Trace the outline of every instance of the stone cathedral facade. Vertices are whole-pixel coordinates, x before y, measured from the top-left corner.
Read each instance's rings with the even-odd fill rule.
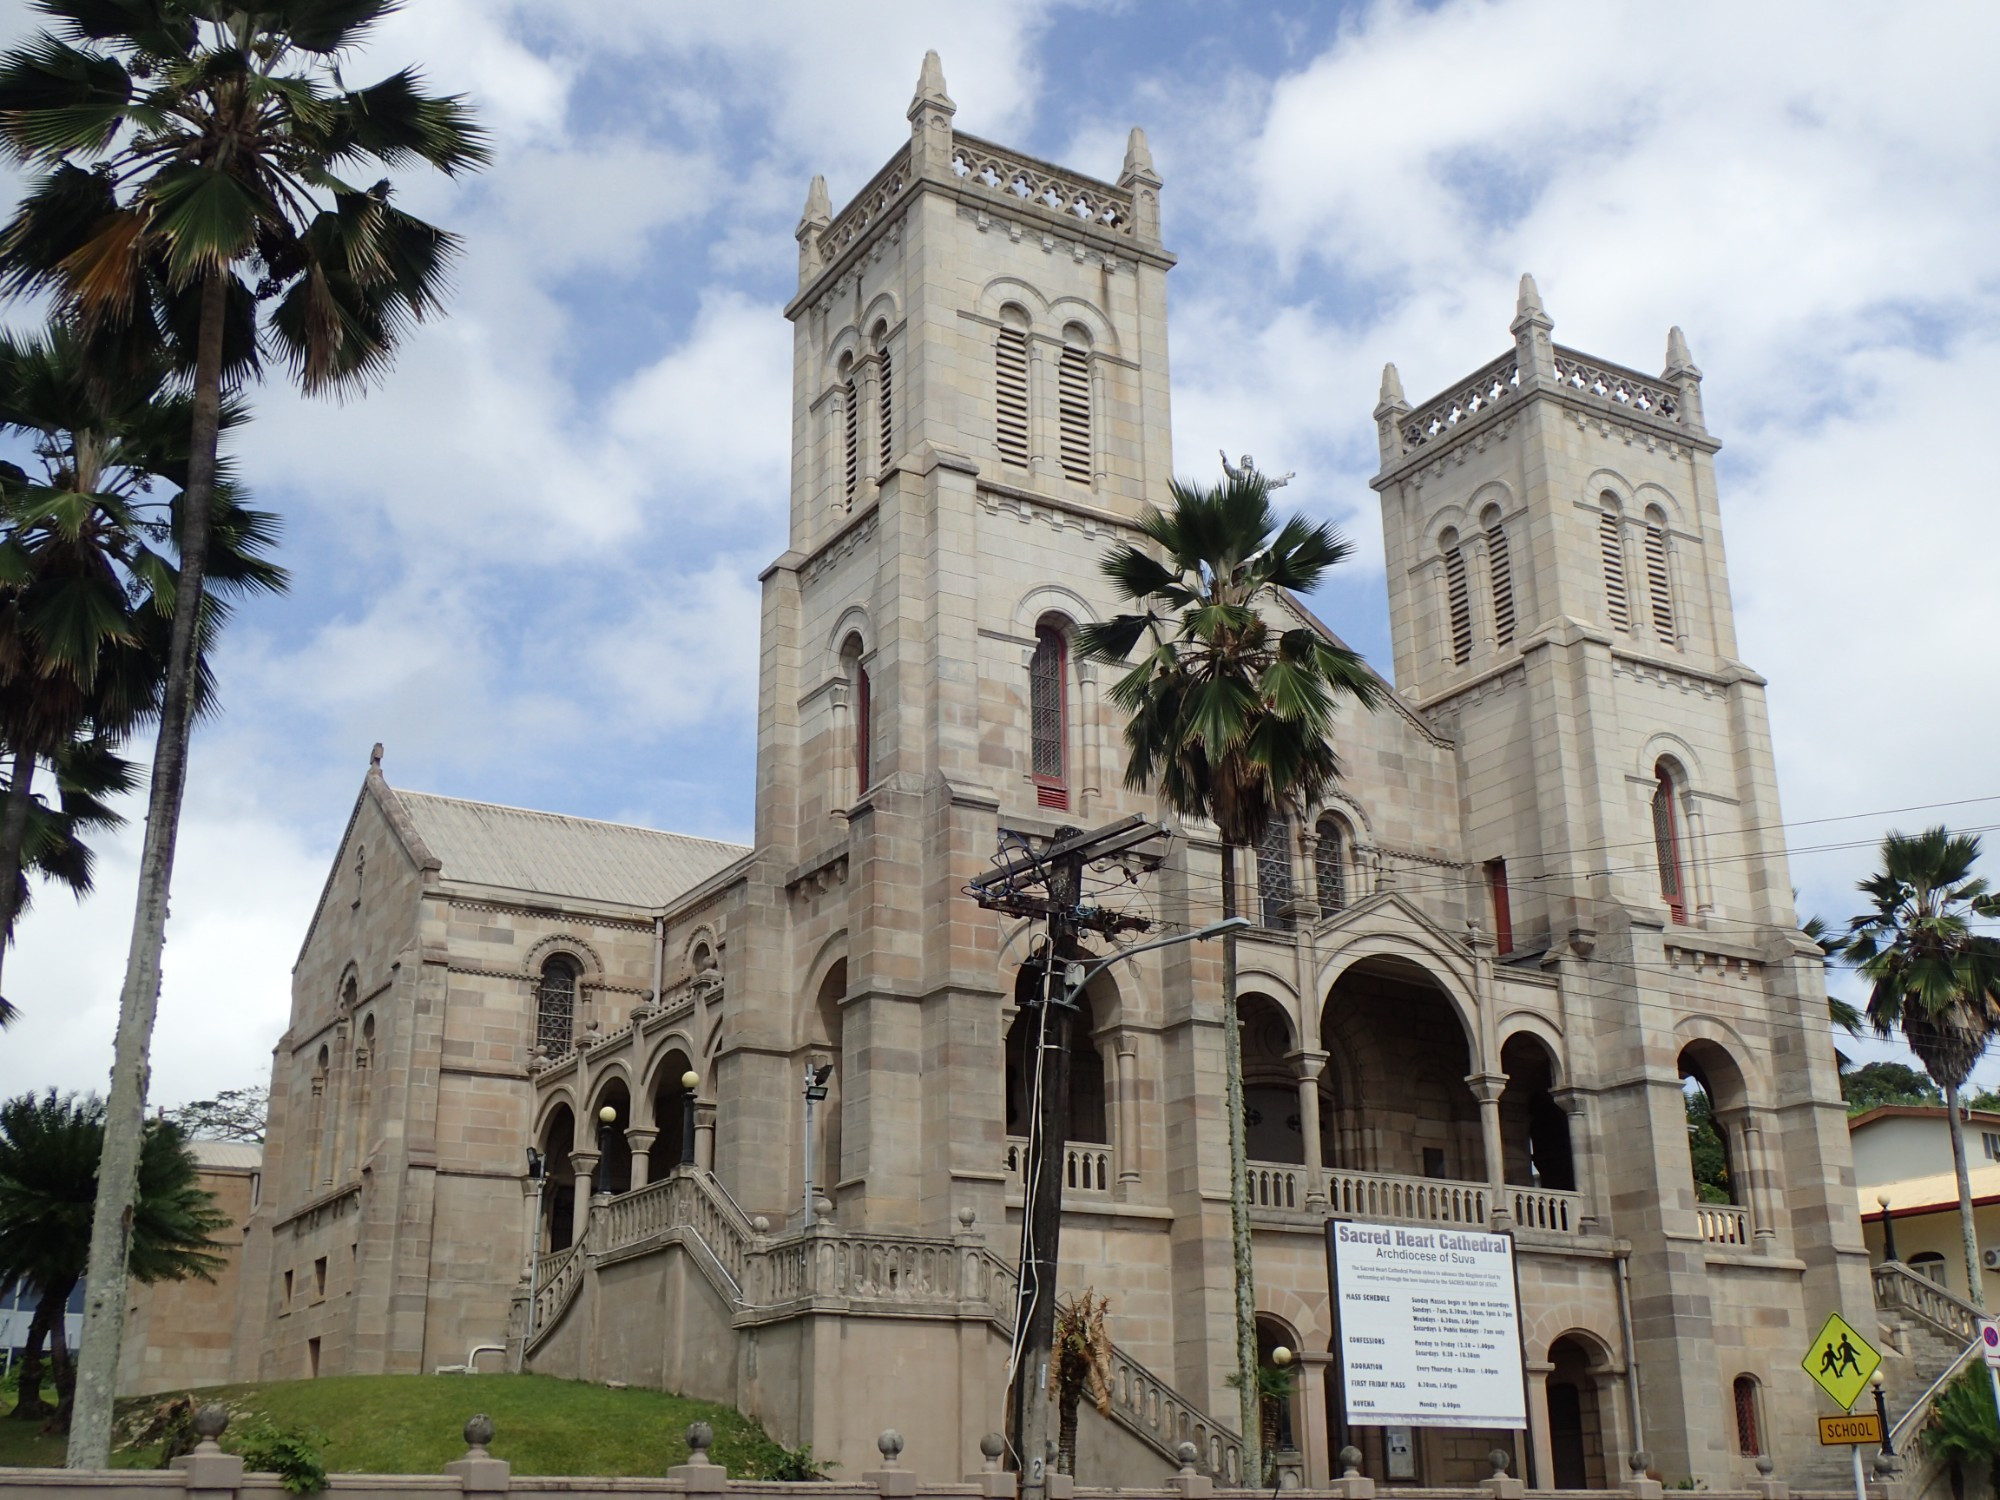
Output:
[[[1121,722],[1071,633],[1117,607],[1096,564],[1170,480],[1167,277],[1157,174],[1138,130],[1115,181],[1096,180],[960,132],[933,55],[888,165],[837,213],[816,179],[797,232],[790,545],[764,572],[753,848],[407,792],[371,765],[297,966],[291,1026],[276,1047],[267,1184],[247,1244],[238,1373],[266,1378],[476,1364],[653,1384],[736,1402],[781,1438],[861,1472],[884,1425],[907,1434],[910,1466],[941,1476],[976,1468],[980,1436],[1001,1426],[1027,1126],[1015,983],[1035,933],[964,896],[999,844],[1162,809],[1123,787]],[[1301,1351],[1299,1392],[1276,1418],[1283,1463],[1315,1481],[1350,1438],[1384,1482],[1468,1483],[1497,1443],[1538,1486],[1604,1486],[1639,1452],[1666,1481],[1746,1482],[1765,1453],[1796,1483],[1824,1472],[1798,1355],[1828,1311],[1875,1329],[1818,951],[1797,931],[1761,679],[1738,659],[1702,381],[1677,330],[1657,376],[1565,348],[1529,280],[1493,362],[1413,405],[1390,367],[1376,411],[1397,688],[1339,725],[1345,779],[1325,804],[1295,810],[1242,865],[1256,929],[1241,942],[1259,1338]],[[1220,952],[1199,942],[1134,959],[1093,981],[1075,1043],[1061,1279],[1108,1294],[1118,1355],[1114,1418],[1085,1417],[1083,1472],[1096,1483],[1161,1474],[1184,1438],[1222,1475],[1236,1462]],[[1331,1350],[1324,1226],[1331,1216],[1508,1229],[1518,1245],[1531,1428],[1524,1434],[1346,1427]],[[1098,871],[1104,898],[1173,925],[1219,916],[1220,853],[1212,827],[1180,826],[1158,871]],[[1725,1140],[1730,1202],[1700,1202],[1691,1178],[1684,1089],[1706,1089]],[[803,1072],[833,1064],[807,1156]],[[1326,628],[1285,600],[1286,627]]]

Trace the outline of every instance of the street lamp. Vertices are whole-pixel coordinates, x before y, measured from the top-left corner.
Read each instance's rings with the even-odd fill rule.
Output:
[[[1891,1440],[1891,1426],[1886,1408],[1883,1377],[1879,1368],[1871,1376],[1874,1403],[1882,1435],[1880,1447],[1880,1457],[1894,1460],[1895,1455]]]
[[[803,1225],[810,1228],[814,1221],[813,1146],[814,1103],[824,1101],[828,1095],[828,1081],[835,1070],[830,1062],[817,1064],[809,1061],[806,1065],[804,1075],[805,1121],[804,1211]]]
[[[1899,1260],[1895,1240],[1892,1217],[1890,1211],[1891,1199],[1886,1195],[1878,1195],[1877,1201],[1883,1213],[1884,1255],[1885,1262],[1894,1262]]]
[[[534,1184],[533,1210],[528,1238],[526,1277],[527,1289],[526,1315],[517,1373],[524,1364],[527,1345],[534,1332],[542,1223],[541,1216],[546,1167],[545,1157],[534,1147],[529,1145],[526,1149],[527,1175]]]
[[[701,1082],[700,1074],[691,1069],[681,1076],[684,1099],[683,1105],[682,1148],[681,1161],[683,1165],[692,1165],[695,1161],[695,1096]]]
[[[598,1112],[599,1125],[598,1138],[599,1157],[598,1162],[596,1192],[602,1195],[609,1195],[611,1191],[609,1155],[608,1148],[611,1128],[617,1118],[617,1110],[607,1103]]]

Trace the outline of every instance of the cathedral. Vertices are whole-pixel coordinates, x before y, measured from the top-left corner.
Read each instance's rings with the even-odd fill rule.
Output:
[[[236,1342],[242,1378],[502,1367],[662,1387],[736,1404],[779,1439],[862,1473],[886,1425],[907,1435],[906,1466],[939,1478],[978,1469],[981,1437],[1002,1427],[1029,1131],[1017,980],[1039,930],[965,894],[996,853],[1140,813],[1172,830],[1159,867],[1105,873],[1163,933],[1219,918],[1223,852],[1214,830],[1125,787],[1121,716],[1073,633],[1120,608],[1098,565],[1171,479],[1167,287],[1158,173],[1136,128],[1115,180],[1093,178],[962,132],[933,53],[887,164],[837,211],[815,178],[797,232],[789,547],[764,570],[752,847],[402,790],[372,761],[296,963],[290,1024],[275,1048],[265,1189],[248,1229]],[[1259,1342],[1298,1351],[1295,1392],[1270,1418],[1281,1474],[1320,1484],[1351,1442],[1378,1483],[1471,1484],[1498,1446],[1533,1488],[1607,1487],[1632,1472],[1741,1488],[1768,1457],[1794,1485],[1840,1477],[1846,1455],[1817,1447],[1800,1353],[1830,1311],[1877,1332],[1818,950],[1797,928],[1761,677],[1738,658],[1702,378],[1678,329],[1656,375],[1565,346],[1527,277],[1493,360],[1413,404],[1391,365],[1374,411],[1395,662],[1379,707],[1341,711],[1342,780],[1241,854],[1240,1008]],[[1111,1416],[1086,1413],[1077,1469],[1087,1483],[1143,1483],[1172,1471],[1183,1441],[1224,1481],[1240,1478],[1221,952],[1208,940],[1141,954],[1091,980],[1072,1033],[1060,1288],[1108,1296],[1115,1353]],[[1501,1432],[1348,1423],[1329,1299],[1326,1226],[1339,1218],[1506,1232],[1518,1271],[1528,1428]],[[1691,1177],[1686,1091],[1699,1088],[1722,1136],[1729,1201],[1706,1201]],[[1328,628],[1283,596],[1284,628]]]

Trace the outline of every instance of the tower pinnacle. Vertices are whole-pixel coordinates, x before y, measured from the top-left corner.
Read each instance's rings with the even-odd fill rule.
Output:
[[[948,95],[939,54],[935,49],[926,52],[909,113],[914,118],[918,111],[928,106],[940,108],[948,113],[955,112],[955,105]]]

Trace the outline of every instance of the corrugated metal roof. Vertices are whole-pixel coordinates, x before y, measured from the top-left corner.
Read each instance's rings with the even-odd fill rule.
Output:
[[[197,1139],[186,1143],[199,1166],[215,1168],[256,1169],[261,1166],[263,1150],[261,1144]]]
[[[643,828],[400,790],[396,793],[426,844],[441,863],[444,879],[564,897],[634,906],[663,906],[749,853],[748,847]]]

